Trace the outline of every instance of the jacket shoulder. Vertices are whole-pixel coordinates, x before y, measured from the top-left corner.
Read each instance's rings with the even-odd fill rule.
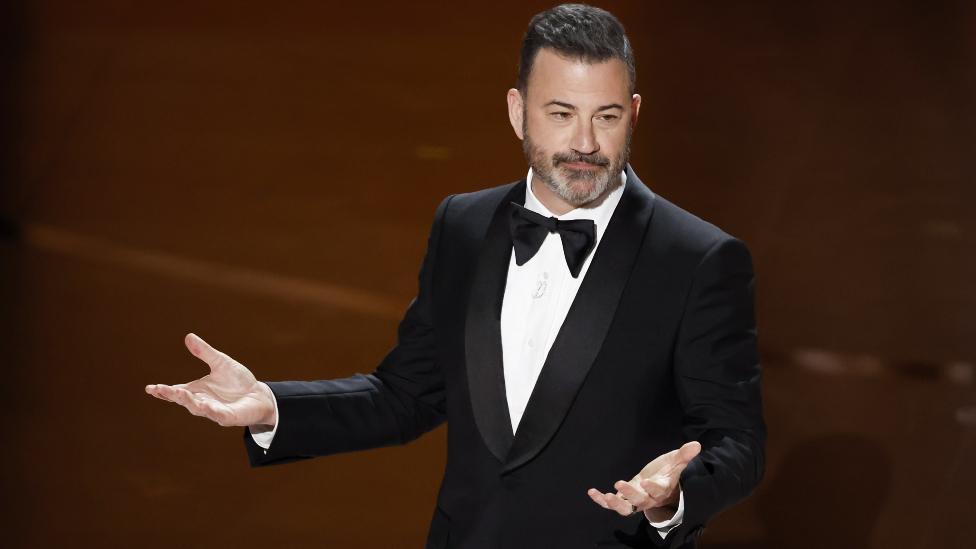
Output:
[[[473,210],[489,210],[492,214],[503,198],[509,194],[515,186],[522,182],[520,181],[513,182],[482,189],[476,191],[452,195],[450,207],[454,214],[465,213],[474,213]]]
[[[514,182],[483,189],[471,192],[452,195],[445,200],[444,222],[446,226],[455,230],[465,228],[476,233],[481,232],[486,228],[496,210],[501,203],[521,181]]]
[[[740,240],[717,226],[689,212],[656,194],[655,210],[650,229],[650,236],[660,244],[671,251],[701,257],[714,248],[727,244],[733,243],[745,249],[745,244]]]

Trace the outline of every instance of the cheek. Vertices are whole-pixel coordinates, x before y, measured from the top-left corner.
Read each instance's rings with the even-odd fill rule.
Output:
[[[606,154],[613,154],[624,149],[627,138],[627,128],[623,125],[604,131],[598,138],[601,146],[601,150]]]
[[[555,127],[544,122],[530,120],[527,128],[528,134],[537,148],[551,152],[559,151],[567,149],[567,144],[571,137],[571,132],[565,128]]]

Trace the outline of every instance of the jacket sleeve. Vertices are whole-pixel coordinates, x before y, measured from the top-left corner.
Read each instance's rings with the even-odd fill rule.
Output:
[[[252,466],[270,465],[337,453],[405,443],[436,427],[445,420],[444,380],[437,359],[437,347],[432,300],[434,270],[446,211],[452,197],[448,197],[438,206],[419,276],[419,289],[399,325],[396,344],[373,373],[332,380],[268,382],[278,405],[278,427],[270,447],[266,450],[256,444],[248,431],[244,431],[244,442]]]
[[[766,428],[763,420],[760,385],[761,378],[754,309],[754,275],[750,253],[741,241],[727,236],[713,245],[705,254],[696,270],[679,331],[675,352],[675,380],[677,393],[683,410],[683,429],[686,440],[698,440],[703,449],[683,472],[680,480],[685,500],[685,514],[682,524],[672,530],[664,541],[668,547],[678,547],[700,536],[706,523],[716,514],[744,498],[757,486],[764,472]]]

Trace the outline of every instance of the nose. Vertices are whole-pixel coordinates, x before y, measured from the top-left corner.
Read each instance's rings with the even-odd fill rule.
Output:
[[[580,154],[591,154],[599,151],[600,147],[596,138],[592,121],[583,117],[577,117],[577,122],[569,147]]]

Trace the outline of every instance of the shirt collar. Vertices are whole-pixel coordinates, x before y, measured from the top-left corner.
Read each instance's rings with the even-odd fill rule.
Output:
[[[532,188],[533,171],[530,167],[526,179],[526,195],[524,205],[527,209],[548,217],[555,217],[560,220],[589,219],[594,221],[596,228],[596,241],[599,241],[614,211],[622,196],[623,190],[627,182],[627,177],[625,171],[620,172],[621,184],[614,189],[600,205],[593,207],[579,207],[561,215],[555,215],[547,209],[535,195]]]

